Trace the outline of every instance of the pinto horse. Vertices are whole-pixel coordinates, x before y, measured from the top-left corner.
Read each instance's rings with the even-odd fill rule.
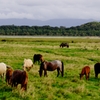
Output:
[[[64,65],[62,61],[58,60],[55,60],[50,62],[44,61],[40,64],[40,68],[39,72],[40,78],[42,75],[44,69],[44,76],[47,76],[47,71],[53,71],[57,69],[58,74],[57,75],[58,78],[60,71],[63,78],[64,72]]]
[[[86,67],[83,67],[80,75],[80,78],[81,80],[84,75],[86,76],[86,80],[90,79],[89,78],[90,71],[90,67],[88,66],[84,66]]]

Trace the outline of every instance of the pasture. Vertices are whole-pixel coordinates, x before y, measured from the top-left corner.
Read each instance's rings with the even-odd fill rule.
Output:
[[[15,70],[16,69],[22,69],[23,62],[26,57],[26,59],[28,58],[33,60],[33,55],[36,54],[42,54],[45,60],[50,61],[55,60],[59,60],[63,61],[64,65],[64,76],[63,78],[60,74],[58,78],[57,76],[57,72],[56,70],[52,72],[47,71],[48,77],[43,77],[45,76],[40,77],[38,72],[39,70],[40,64],[36,63],[37,64],[33,64],[33,68],[28,72],[28,78],[29,76],[27,90],[26,92],[21,91],[20,88],[20,84],[17,89],[7,85],[5,81],[0,78],[0,100],[91,100],[91,99],[95,100],[99,100],[100,98],[100,75],[98,75],[98,79],[95,79],[94,70],[94,65],[96,62],[100,62],[100,40],[99,38],[83,37],[75,37],[77,38],[72,37],[68,38],[69,37],[55,38],[57,37],[51,38],[53,37],[47,38],[25,38],[21,37],[21,38],[16,37],[18,38],[8,37],[10,38],[4,37],[0,37],[0,62],[3,62],[10,66]],[[79,75],[83,67],[88,65],[89,67],[90,65],[90,77],[88,81],[86,80],[85,75],[81,81]],[[69,48],[63,47],[65,48],[61,48],[58,46],[62,43],[60,42],[68,42],[69,44]]]

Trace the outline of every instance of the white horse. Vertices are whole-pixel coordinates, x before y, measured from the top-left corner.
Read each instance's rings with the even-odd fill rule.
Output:
[[[23,69],[26,71],[27,70],[28,71],[33,67],[33,63],[31,59],[24,59]]]
[[[7,67],[7,65],[5,63],[1,62],[0,65],[0,74],[1,78],[5,78]]]

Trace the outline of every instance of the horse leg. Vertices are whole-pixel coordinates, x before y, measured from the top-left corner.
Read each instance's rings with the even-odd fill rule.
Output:
[[[98,73],[95,73],[95,78],[98,78]]]
[[[5,79],[5,75],[4,72],[1,76],[1,79],[4,80]]]
[[[21,85],[21,89],[26,91],[27,89],[27,84],[22,83]]]
[[[84,75],[86,76],[86,80],[88,80],[88,74]]]
[[[90,73],[88,73],[88,80],[90,76]]]
[[[62,61],[62,69],[61,72],[63,78],[64,75],[64,65]]]
[[[58,72],[57,76],[58,78],[59,74],[59,69],[57,69],[57,74]]]
[[[86,74],[86,80],[90,79],[89,78],[89,74],[90,73]]]
[[[44,70],[44,78],[46,76],[47,78],[47,72],[48,71]]]

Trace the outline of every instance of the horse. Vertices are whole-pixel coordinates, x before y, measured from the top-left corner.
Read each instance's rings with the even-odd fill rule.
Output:
[[[26,71],[26,70],[29,71],[31,71],[29,70],[33,67],[33,63],[31,59],[24,59],[23,69]]]
[[[64,48],[62,47],[66,47],[69,48],[69,44],[67,43],[62,43],[61,42],[60,47]]]
[[[28,76],[27,72],[23,70],[14,70],[12,75],[11,82],[12,83],[11,86],[13,87],[17,87],[19,83],[20,85],[21,83],[21,89],[26,91],[27,90]]]
[[[62,61],[58,60],[54,60],[50,62],[46,61],[44,61],[40,64],[40,68],[39,73],[40,77],[41,77],[44,69],[44,77],[47,76],[47,71],[53,71],[57,69],[58,74],[57,75],[58,78],[60,71],[63,78],[64,72],[64,65]]]
[[[86,76],[86,80],[90,79],[89,78],[90,71],[90,67],[88,66],[84,66],[86,67],[83,67],[81,72],[80,75],[80,79],[82,79],[84,75]]]
[[[6,74],[7,66],[5,63],[1,62],[0,65],[0,75],[2,79],[4,79]]]
[[[43,60],[43,56],[40,54],[34,54],[33,59],[33,61],[34,65],[36,61],[37,62],[38,60],[38,62],[42,62]]]
[[[13,69],[12,68],[8,68],[6,71],[6,83],[10,85],[11,85],[11,78],[13,73]]]
[[[100,73],[100,63],[99,62],[94,65],[95,78],[98,78],[98,74]]]

